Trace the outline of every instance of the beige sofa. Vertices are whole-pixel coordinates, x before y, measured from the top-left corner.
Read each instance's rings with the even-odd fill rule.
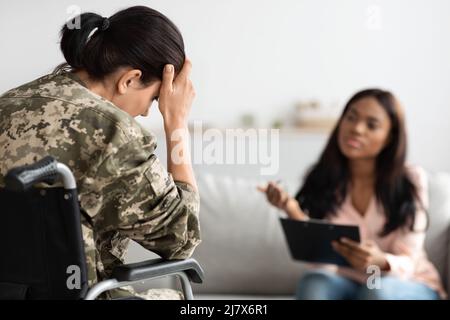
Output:
[[[251,181],[237,178],[223,177],[205,174],[198,177],[202,199],[201,208],[201,222],[203,242],[197,249],[194,256],[204,268],[206,283],[193,287],[198,299],[250,299],[255,298],[292,299],[297,281],[304,269],[302,264],[291,260],[278,218],[280,213],[268,205],[263,195],[254,190],[259,181]],[[430,258],[439,270],[446,287],[450,288],[450,256],[449,252],[450,230],[450,173],[429,174],[430,218],[430,227],[427,233],[426,248]],[[284,184],[291,193],[295,193],[298,187],[297,181],[290,181]]]
[[[281,213],[268,205],[263,195],[256,191],[256,187],[261,181],[221,176],[216,174],[197,173],[198,182],[201,195],[201,225],[203,241],[193,254],[205,270],[205,280],[203,284],[193,286],[195,297],[201,299],[293,299],[296,283],[305,268],[302,264],[291,260],[278,218]],[[426,249],[430,258],[439,270],[446,288],[450,288],[450,257],[449,252],[450,230],[450,174],[444,173],[429,174],[430,218],[430,227],[427,234]],[[135,246],[130,248],[129,260],[136,261],[151,256]],[[172,280],[166,279],[155,283],[145,284],[142,286],[165,287],[175,287]],[[285,182],[285,187],[292,195],[297,190],[299,183],[293,180]]]

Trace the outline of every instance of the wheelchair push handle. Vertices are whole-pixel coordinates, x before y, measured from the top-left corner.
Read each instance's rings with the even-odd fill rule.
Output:
[[[52,156],[47,156],[34,164],[17,167],[10,170],[5,177],[5,187],[10,190],[15,191],[25,191],[32,187],[33,185],[41,182],[45,182],[51,184],[55,182],[58,177],[59,172],[58,169],[58,163]]]

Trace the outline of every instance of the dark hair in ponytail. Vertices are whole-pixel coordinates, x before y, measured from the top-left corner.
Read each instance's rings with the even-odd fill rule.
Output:
[[[175,68],[175,72],[179,72],[184,64],[185,56],[183,39],[179,30],[167,17],[155,10],[144,6],[135,6],[118,12],[109,18],[105,18],[95,13],[84,13],[73,19],[79,19],[81,28],[69,28],[66,23],[61,30],[61,50],[71,70],[85,70],[93,79],[102,80],[106,76],[114,72],[119,68],[128,66],[142,71],[141,81],[145,84],[157,79],[161,79],[163,69],[166,64],[172,64]]]

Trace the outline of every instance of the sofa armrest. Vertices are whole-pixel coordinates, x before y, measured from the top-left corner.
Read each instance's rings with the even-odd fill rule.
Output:
[[[444,277],[446,278],[442,279],[447,282],[444,284],[446,291],[447,291],[448,299],[450,299],[450,226],[448,227],[447,236],[447,257],[445,273]]]

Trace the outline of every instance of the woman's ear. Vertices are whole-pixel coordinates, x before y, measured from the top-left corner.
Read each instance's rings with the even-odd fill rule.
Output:
[[[142,71],[137,69],[133,69],[131,70],[125,71],[120,77],[117,83],[117,91],[122,95],[127,93],[130,88],[137,88],[141,86],[141,82],[140,80],[142,75]]]

